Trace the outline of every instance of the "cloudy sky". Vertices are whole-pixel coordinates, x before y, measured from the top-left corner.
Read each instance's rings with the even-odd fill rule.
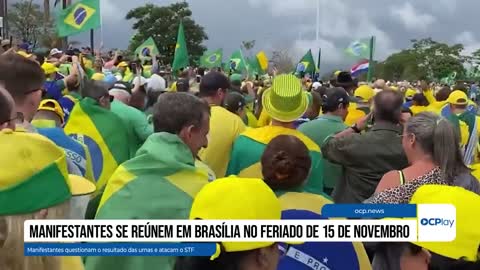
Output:
[[[276,49],[288,49],[297,59],[310,48],[316,52],[322,47],[322,66],[324,71],[338,67],[347,68],[354,62],[344,56],[343,49],[354,39],[375,35],[377,40],[375,58],[381,60],[391,53],[409,46],[409,39],[429,37],[448,43],[462,42],[468,51],[476,50],[480,45],[480,31],[476,19],[480,4],[478,0],[343,0],[320,0],[320,40],[315,42],[316,16],[316,0],[189,0],[194,19],[205,28],[210,40],[205,42],[209,49],[223,48],[225,55],[229,55],[244,40],[256,40],[256,49],[263,49],[269,52]],[[164,5],[174,2],[173,0],[101,0],[103,13],[103,35],[104,47],[109,47],[126,48],[132,33],[131,22],[124,19],[128,10],[148,2],[160,5]],[[87,41],[87,34],[71,38],[76,40]],[[96,37],[99,45],[100,34],[98,30]]]

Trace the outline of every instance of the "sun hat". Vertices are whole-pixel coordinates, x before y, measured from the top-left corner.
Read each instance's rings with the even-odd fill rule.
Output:
[[[60,50],[56,48],[53,48],[50,52],[50,56],[52,56],[58,54],[63,54],[63,51]]]
[[[409,203],[416,204],[451,204],[455,206],[456,210],[456,239],[450,242],[415,242],[414,244],[422,247],[442,256],[458,260],[463,258],[469,261],[476,261],[480,242],[480,232],[477,225],[480,224],[480,218],[478,215],[478,209],[480,209],[480,195],[472,192],[460,187],[440,185],[424,185],[417,189]]]
[[[0,171],[2,175],[0,182],[0,215],[10,215],[31,213],[63,203],[72,197],[72,195],[86,195],[95,192],[95,184],[82,177],[68,174],[66,156],[64,151],[46,138],[38,134],[32,133],[15,132],[9,129],[0,130],[0,146],[2,150],[2,154],[0,157]]]
[[[367,103],[368,102],[374,97],[375,93],[373,89],[370,86],[366,85],[362,85],[356,89],[354,93],[354,96],[359,99],[360,103],[361,102]]]
[[[460,90],[456,90],[452,92],[451,92],[447,100],[448,103],[456,105],[464,105],[468,104],[468,98],[465,92],[464,92]]]
[[[300,118],[304,114],[308,107],[308,98],[306,93],[303,89],[299,79],[292,75],[283,74],[278,76],[273,79],[273,83],[271,88],[265,91],[262,97],[263,106],[268,115],[274,119],[283,122],[292,122]]]
[[[64,122],[64,118],[65,116],[62,108],[58,102],[59,101],[57,101],[53,99],[46,99],[42,100],[37,110],[38,111],[50,111],[56,113],[60,118],[62,123]]]
[[[338,269],[361,270],[370,270],[371,266],[367,255],[361,243],[343,242],[306,242],[300,245],[290,246],[285,252],[285,256],[281,257],[278,265],[277,270],[300,270],[323,269]],[[306,210],[293,209],[291,210],[286,210],[282,212],[282,219],[287,220],[316,220],[327,219],[316,213]],[[282,244],[280,248],[287,249]]]
[[[189,218],[193,220],[197,219],[206,220],[281,220],[281,205],[279,200],[274,193],[263,180],[254,178],[227,177],[227,178],[218,179],[205,185],[198,193],[195,198],[192,205]],[[223,242],[217,245],[217,252],[211,257],[214,259],[220,255],[221,249],[219,245],[223,246],[223,250],[230,252],[247,251],[271,246],[275,242]]]
[[[46,62],[44,62],[41,67],[42,67],[43,71],[44,71],[45,75],[49,75],[58,72],[59,70],[54,64]]]

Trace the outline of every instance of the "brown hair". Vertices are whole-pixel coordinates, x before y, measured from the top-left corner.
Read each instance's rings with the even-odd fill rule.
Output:
[[[273,190],[284,189],[290,189],[298,187],[306,180],[309,174],[311,166],[311,159],[309,155],[309,151],[305,144],[301,140],[294,136],[286,135],[281,135],[274,138],[267,146],[261,158],[262,172],[264,180]]]
[[[12,99],[7,91],[1,87],[0,88],[0,125],[8,121],[11,117],[13,106]]]
[[[23,103],[25,99],[25,93],[41,88],[45,80],[45,75],[40,65],[36,62],[14,53],[7,53],[0,56],[0,81],[6,89],[12,96],[16,103]]]

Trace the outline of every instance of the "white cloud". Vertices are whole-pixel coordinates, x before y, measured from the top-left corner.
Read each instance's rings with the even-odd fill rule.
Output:
[[[394,6],[390,8],[390,12],[391,16],[398,21],[403,24],[406,29],[412,31],[426,31],[430,25],[434,23],[437,20],[430,14],[426,13],[422,13],[418,10],[409,2],[405,2],[403,6],[399,7],[400,6]]]
[[[376,54],[375,58],[382,59],[394,51],[391,40],[387,33],[380,29],[372,20],[371,10],[366,8],[352,8],[351,3],[345,0],[339,0],[335,1],[327,0],[320,0],[320,24],[319,28],[320,38],[318,42],[315,41],[316,21],[316,0],[249,0],[249,3],[256,8],[269,8],[272,16],[297,17],[302,14],[305,19],[300,23],[293,25],[294,29],[300,37],[296,38],[293,43],[293,52],[296,57],[301,57],[309,48],[316,54],[319,48],[322,48],[322,63],[337,64],[347,61],[351,63],[351,60],[347,60],[344,55],[344,49],[349,41],[353,41],[354,39],[367,38],[373,35],[376,36]]]
[[[463,44],[464,46],[464,50],[461,54],[468,55],[469,55],[480,48],[480,40],[479,42],[471,31],[464,31],[459,34],[454,38],[454,42]]]

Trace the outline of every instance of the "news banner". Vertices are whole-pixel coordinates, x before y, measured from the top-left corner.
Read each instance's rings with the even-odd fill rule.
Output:
[[[223,242],[287,242],[292,243],[317,242],[450,242],[456,238],[456,210],[453,205],[445,204],[396,205],[340,204],[328,204],[321,209],[322,219],[314,220],[29,220],[24,223],[24,256],[210,256],[215,253],[216,243]]]

